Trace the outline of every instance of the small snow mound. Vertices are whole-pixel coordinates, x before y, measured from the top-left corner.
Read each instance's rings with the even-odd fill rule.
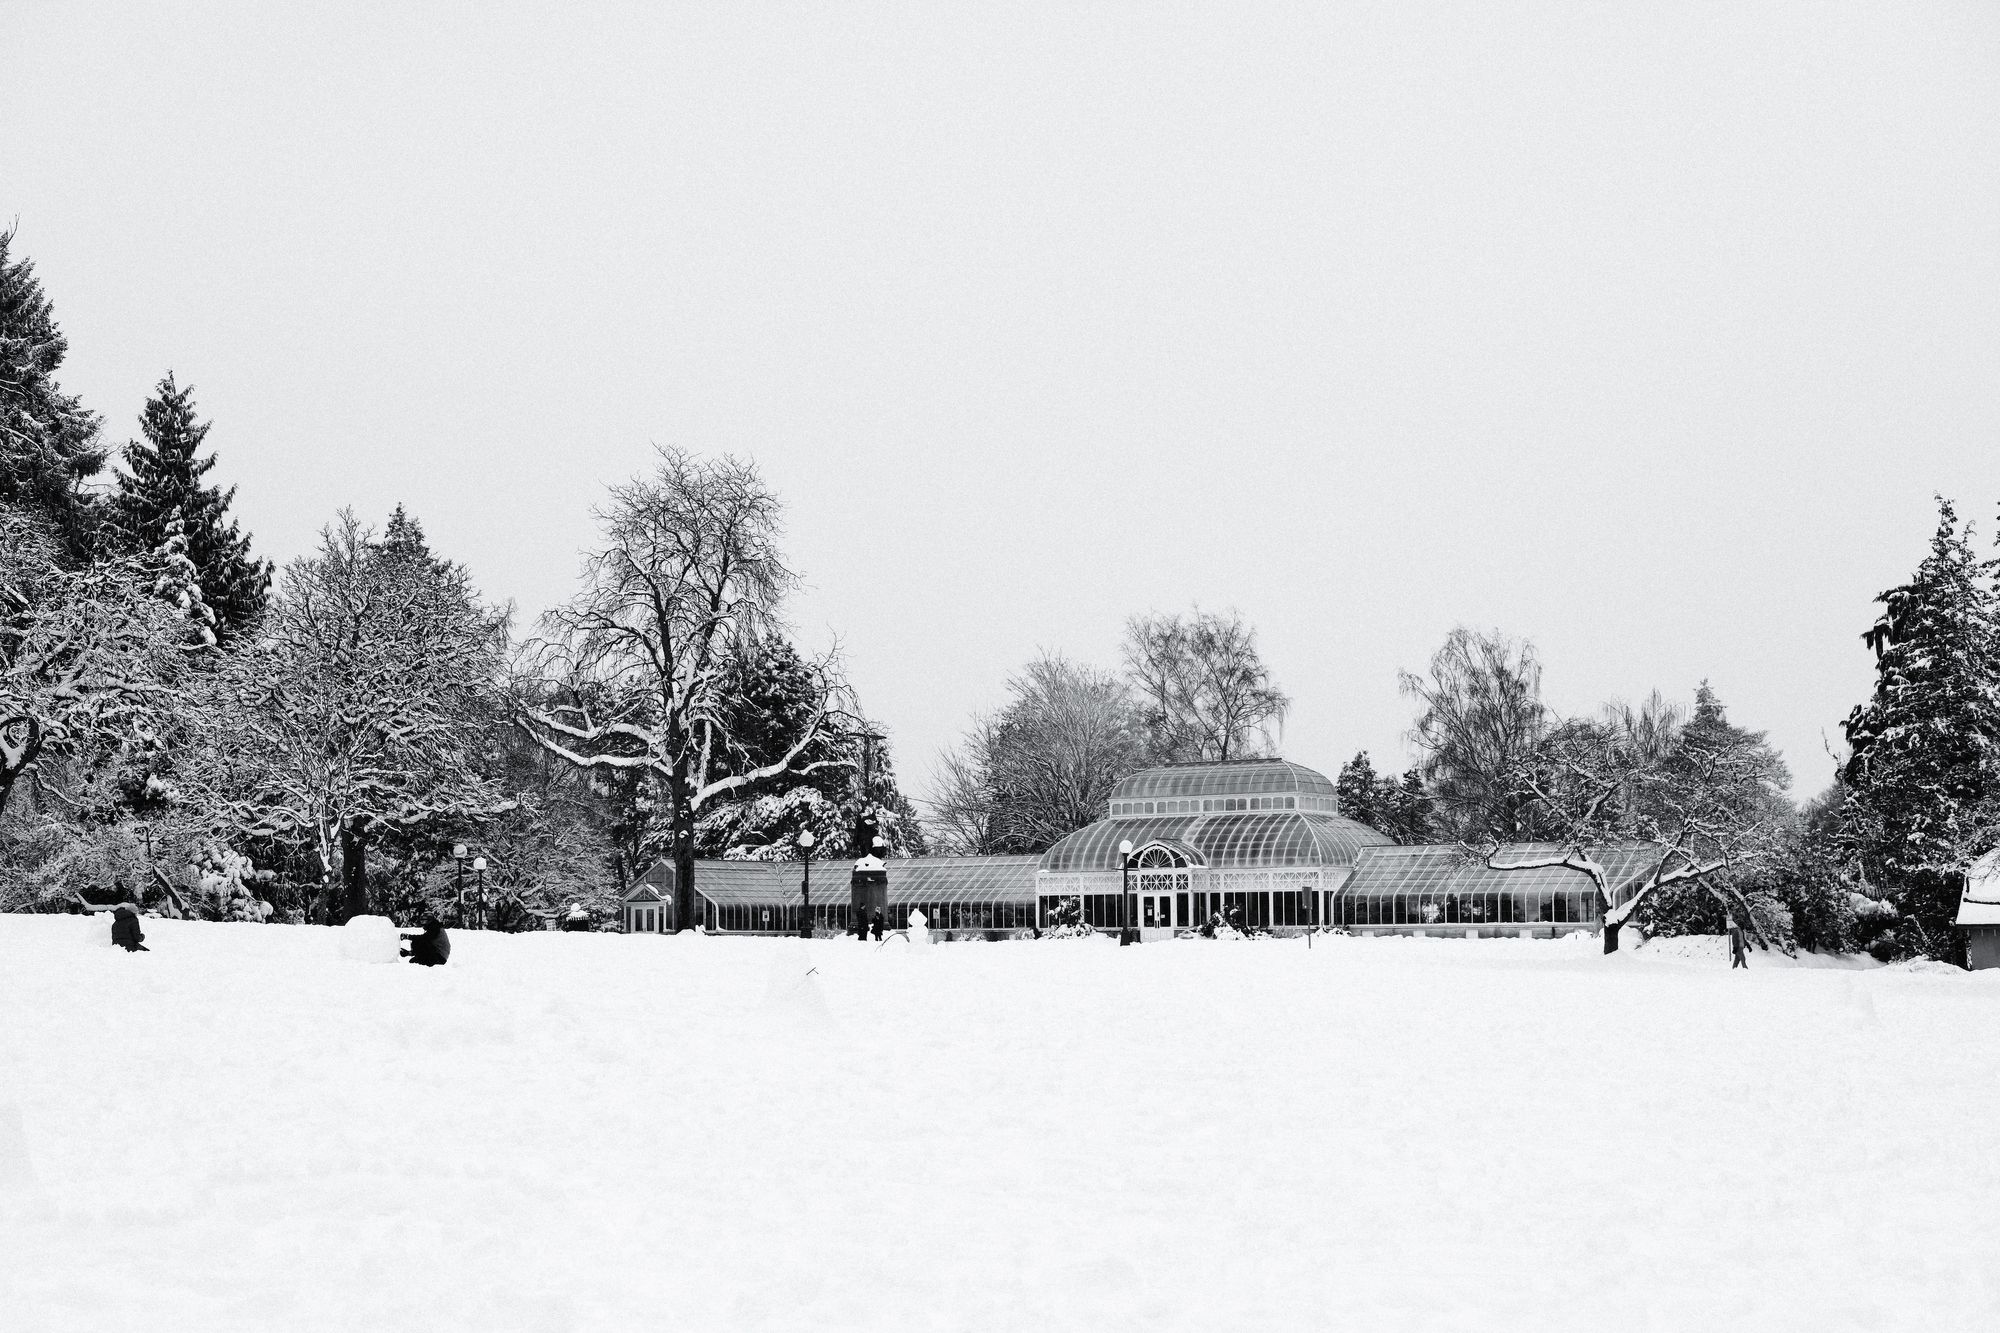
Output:
[[[1869,990],[1850,977],[1844,980],[1841,996],[1843,1009],[1850,1015],[1855,1027],[1868,1027],[1876,1025],[1879,1020],[1874,999]]]
[[[107,948],[112,947],[112,918],[114,914],[109,912],[94,912],[83,915],[75,936],[80,945]]]
[[[829,1016],[809,948],[803,940],[796,937],[779,941],[779,947],[774,950],[763,1005],[764,1011],[816,1023],[825,1021]]]
[[[351,961],[366,963],[394,963],[401,960],[400,937],[393,923],[387,917],[360,915],[350,919],[338,934],[338,944],[340,956]]]
[[[38,1182],[28,1151],[22,1113],[17,1105],[0,1106],[0,1186],[9,1189],[24,1189]]]
[[[1688,934],[1684,935],[1650,937],[1635,945],[1627,945],[1618,952],[1630,951],[1634,956],[1656,961],[1671,961],[1727,964],[1729,960],[1728,938],[1718,935]]]
[[[1888,965],[1884,970],[1926,974],[1941,974],[1960,975],[1966,970],[1951,964],[1928,958],[1912,958]]]

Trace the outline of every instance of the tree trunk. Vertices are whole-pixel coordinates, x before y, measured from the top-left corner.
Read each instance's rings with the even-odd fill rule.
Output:
[[[674,900],[674,929],[676,933],[696,928],[696,899],[694,889],[694,852],[692,812],[689,808],[687,762],[683,759],[676,762],[670,782],[671,842],[675,871]]]
[[[40,723],[32,716],[17,714],[0,719],[0,814],[4,814],[17,780],[37,759],[43,745],[43,733]]]
[[[1622,923],[1614,923],[1607,920],[1603,928],[1603,952],[1608,955],[1617,951]]]
[[[357,830],[353,821],[349,820],[341,824],[341,850],[342,890],[338,924],[343,924],[352,917],[370,913],[370,906],[366,877],[366,836]]]

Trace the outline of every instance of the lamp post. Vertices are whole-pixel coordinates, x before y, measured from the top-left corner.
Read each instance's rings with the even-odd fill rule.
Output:
[[[466,910],[467,906],[464,879],[468,856],[468,848],[464,843],[454,844],[452,853],[455,863],[454,896],[458,908],[460,926],[467,925]]]
[[[475,878],[474,893],[477,917],[477,929],[486,929],[486,896],[484,890],[484,879],[487,866],[484,856],[473,858],[472,867]]]
[[[810,856],[817,839],[810,828],[801,831],[797,837],[797,845],[801,850],[803,862],[801,938],[810,939],[812,935],[812,926],[810,892]]]
[[[1121,864],[1121,919],[1120,946],[1132,944],[1130,893],[1129,883],[1133,846],[1130,840],[1122,840],[1119,845]]]

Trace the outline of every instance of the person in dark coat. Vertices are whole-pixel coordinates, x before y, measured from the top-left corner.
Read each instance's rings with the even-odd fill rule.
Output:
[[[129,952],[149,951],[143,940],[143,934],[135,905],[121,902],[115,910],[112,926],[112,942]]]
[[[884,938],[884,921],[882,912],[878,910],[871,914],[870,925],[873,939],[878,942]]]
[[[409,961],[414,964],[426,966],[444,965],[448,961],[451,945],[441,922],[435,915],[428,915],[422,921],[422,933],[412,938],[410,944]]]
[[[1747,961],[1743,928],[1732,916],[1728,921],[1728,935],[1731,957],[1731,968],[1747,968]]]

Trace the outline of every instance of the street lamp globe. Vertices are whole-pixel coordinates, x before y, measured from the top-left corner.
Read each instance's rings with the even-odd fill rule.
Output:
[[[468,848],[464,843],[454,844],[452,854],[455,859],[463,860],[467,855]]]
[[[1133,844],[1129,839],[1120,841],[1118,850],[1122,858],[1129,858],[1133,851]]]
[[[487,863],[484,857],[476,857],[472,863],[472,869],[476,872],[484,872],[487,868]]]
[[[804,829],[798,835],[796,840],[799,847],[807,851],[811,850],[816,842],[816,838],[811,829]]]

